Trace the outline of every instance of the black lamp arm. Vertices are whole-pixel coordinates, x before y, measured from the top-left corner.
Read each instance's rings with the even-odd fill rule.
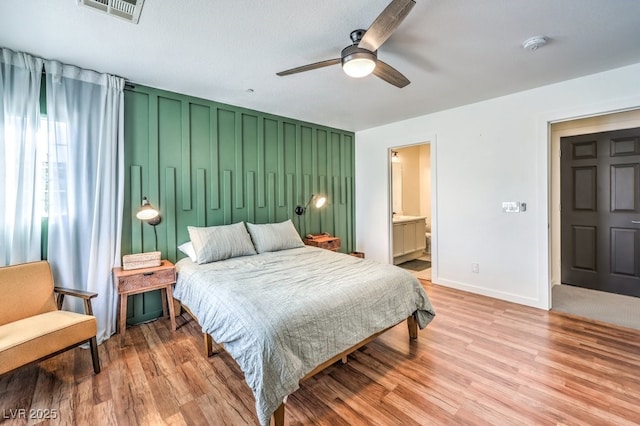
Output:
[[[295,207],[295,212],[297,215],[301,215],[304,214],[309,205],[314,198],[316,196],[313,193],[307,202],[304,207],[299,205]]]

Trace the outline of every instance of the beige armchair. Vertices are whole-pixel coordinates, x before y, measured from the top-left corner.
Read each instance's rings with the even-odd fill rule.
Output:
[[[44,260],[12,266],[0,267],[0,375],[25,365],[43,360],[84,343],[88,342],[90,346],[94,372],[99,373],[100,367],[96,337],[97,325],[96,319],[92,314],[91,299],[98,295],[95,293],[55,287],[49,263]],[[84,302],[86,315],[60,310],[65,294],[82,298]]]

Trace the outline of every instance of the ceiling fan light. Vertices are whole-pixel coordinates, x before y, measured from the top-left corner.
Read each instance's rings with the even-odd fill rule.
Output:
[[[368,57],[355,57],[351,59],[343,62],[343,69],[346,74],[351,77],[356,78],[361,78],[367,76],[372,73],[376,65],[375,61]]]

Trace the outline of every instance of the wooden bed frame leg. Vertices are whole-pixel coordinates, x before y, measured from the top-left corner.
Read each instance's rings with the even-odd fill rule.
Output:
[[[418,325],[416,320],[414,316],[412,315],[407,318],[407,323],[409,334],[410,339],[415,341],[418,337]]]
[[[213,347],[213,340],[211,336],[207,333],[203,333],[204,339],[204,343],[205,353],[206,357],[210,357],[214,354]]]
[[[284,403],[281,403],[273,414],[272,419],[273,417],[273,422],[271,423],[275,426],[284,426],[285,411],[285,407]]]
[[[210,357],[219,353],[223,350],[222,345],[216,343],[211,336],[207,333],[203,333],[205,356]]]

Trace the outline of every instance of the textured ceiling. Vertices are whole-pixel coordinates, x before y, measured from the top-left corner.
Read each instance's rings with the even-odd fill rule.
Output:
[[[351,30],[368,27],[390,0],[226,0],[146,0],[138,26],[78,5],[76,0],[1,0],[0,5],[0,46],[116,75],[137,83],[321,124],[355,131],[610,69],[640,62],[640,0],[416,0],[416,6],[390,39],[379,50],[378,57],[403,73],[412,83],[401,90],[373,76],[351,80],[338,65],[280,78],[276,72],[313,62],[339,57],[340,50],[348,45]],[[549,37],[549,44],[533,52],[522,48],[522,41],[537,34]]]

